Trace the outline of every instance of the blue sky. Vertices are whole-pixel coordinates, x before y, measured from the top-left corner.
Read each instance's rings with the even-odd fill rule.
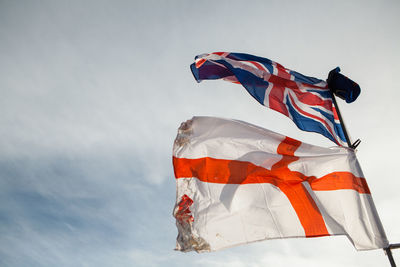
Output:
[[[397,103],[400,93],[397,77],[400,70],[399,1],[250,1],[170,1],[0,1],[0,266],[188,266],[383,266],[388,263],[382,251],[357,252],[344,237],[305,239],[272,240],[206,254],[173,252],[177,232],[172,212],[175,200],[175,183],[171,161],[172,144],[179,124],[195,115],[209,115],[243,120],[312,144],[331,147],[333,143],[316,134],[302,132],[287,118],[258,104],[239,86],[223,82],[195,82],[189,69],[195,55],[215,51],[245,52],[269,58],[306,75],[324,79],[332,68],[340,65],[342,72],[361,84],[362,94],[353,104],[339,103],[351,136],[362,140],[358,156],[369,184],[389,240],[394,243],[400,243],[400,216],[398,212],[400,181],[396,175],[400,107]],[[400,251],[393,252],[400,265]]]

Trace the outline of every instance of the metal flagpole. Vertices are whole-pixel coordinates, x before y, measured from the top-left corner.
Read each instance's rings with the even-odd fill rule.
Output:
[[[347,142],[348,147],[353,149],[357,147],[360,142],[360,140],[358,140],[353,144],[352,145],[349,137],[343,120],[335,97],[333,92],[330,90],[333,102],[341,125]]]
[[[343,132],[345,136],[347,143],[348,147],[354,149],[359,145],[361,141],[358,138],[352,145],[348,134],[337,103],[333,92],[330,90],[333,102],[340,122],[342,126]],[[392,254],[391,249],[395,249],[400,248],[400,243],[396,243],[398,244],[389,244],[389,246],[383,249],[388,258],[391,265],[391,267],[396,267],[396,263],[395,262]]]
[[[396,243],[398,244],[391,244],[386,248],[384,248],[385,253],[388,257],[389,261],[391,265],[391,267],[396,267],[396,263],[395,262],[391,251],[392,249],[396,249],[400,248],[400,243]]]
[[[396,267],[396,264],[393,257],[391,250],[390,245],[388,246],[390,247],[384,248],[385,253],[387,256],[391,265],[391,267]]]

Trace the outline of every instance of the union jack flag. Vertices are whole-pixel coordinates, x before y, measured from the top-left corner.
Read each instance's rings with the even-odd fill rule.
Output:
[[[278,63],[262,57],[241,53],[217,52],[213,53],[196,56],[195,61],[191,66],[192,73],[197,81],[216,79],[223,79],[235,83],[241,84],[257,101],[263,105],[281,113],[292,119],[299,129],[306,131],[320,133],[342,147],[347,142],[335,108],[332,101],[332,96],[327,84],[325,81],[315,78],[306,76],[294,71],[287,69]]]

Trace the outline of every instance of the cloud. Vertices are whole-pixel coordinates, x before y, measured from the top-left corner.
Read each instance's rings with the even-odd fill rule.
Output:
[[[156,224],[164,221],[165,212],[172,210],[174,196],[169,197],[170,201],[166,201],[166,192],[162,192],[163,187],[148,183],[139,169],[123,167],[123,163],[105,158],[68,158],[60,156],[56,157],[30,159],[15,161],[1,162],[1,178],[0,231],[2,235],[0,242],[0,250],[1,258],[5,265],[19,266],[28,265],[52,266],[91,265],[106,266],[114,261],[128,260],[127,256],[118,255],[131,247],[142,244],[147,245],[158,240],[156,229],[163,229]]]
[[[188,67],[196,54],[221,50],[246,52],[268,57],[298,71],[321,78],[336,65],[341,64],[343,71],[360,83],[363,91],[357,103],[342,107],[351,132],[363,140],[359,154],[373,192],[386,227],[394,240],[398,237],[396,217],[392,214],[398,199],[394,198],[397,180],[387,173],[394,173],[397,129],[395,97],[388,100],[383,96],[397,96],[396,74],[399,70],[397,45],[398,3],[377,4],[353,3],[343,8],[342,2],[323,5],[257,1],[250,4],[229,1],[197,3],[177,0],[163,3],[159,1],[71,1],[67,3],[47,1],[39,5],[33,2],[0,2],[0,31],[2,38],[0,49],[0,265],[11,266],[223,266],[307,265],[375,266],[386,260],[380,251],[356,253],[346,240],[340,238],[307,240],[269,241],[208,254],[180,253],[172,251],[177,233],[171,213],[175,200],[175,184],[171,163],[172,144],[179,124],[195,115],[209,115],[244,120],[310,143],[328,146],[332,144],[315,134],[301,132],[286,118],[255,103],[241,87],[222,82],[195,83]],[[391,142],[382,142],[383,136],[391,137]],[[382,169],[385,169],[385,181],[381,183]],[[384,135],[375,128],[385,129]]]

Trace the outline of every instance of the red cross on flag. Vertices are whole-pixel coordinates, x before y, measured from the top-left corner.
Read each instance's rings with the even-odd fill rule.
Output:
[[[174,212],[178,229],[177,250],[186,251],[213,251],[237,245],[268,239],[299,237],[315,237],[335,235],[346,235],[358,251],[388,247],[388,242],[376,210],[367,184],[353,150],[343,147],[324,148],[310,145],[244,122],[210,117],[195,117],[180,126],[173,150],[173,163],[177,186],[177,197]]]

